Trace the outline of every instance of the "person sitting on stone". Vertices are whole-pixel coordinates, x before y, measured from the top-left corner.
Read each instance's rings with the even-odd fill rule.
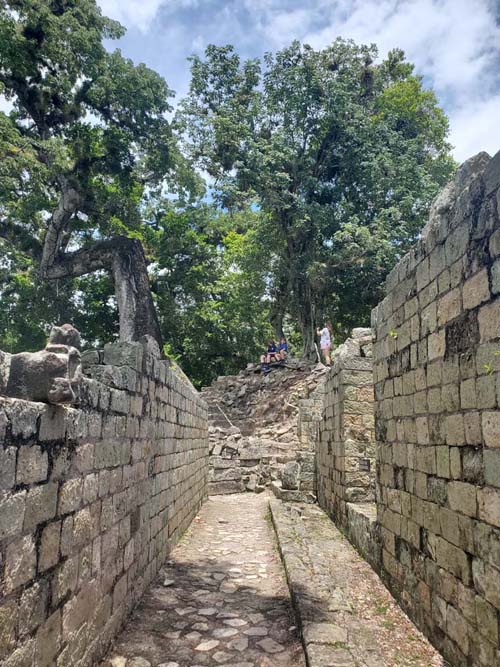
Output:
[[[285,360],[287,358],[289,350],[288,348],[288,344],[286,339],[283,335],[280,339],[279,346],[278,344],[279,353],[281,360]]]
[[[272,361],[276,361],[280,359],[278,348],[274,340],[270,339],[268,345],[267,352],[261,356],[261,364],[268,364],[272,362]]]

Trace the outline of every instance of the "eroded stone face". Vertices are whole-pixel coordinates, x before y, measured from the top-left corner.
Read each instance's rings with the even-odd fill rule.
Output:
[[[48,342],[48,345],[61,345],[67,347],[72,347],[79,350],[81,346],[81,337],[79,331],[69,324],[65,324],[60,327],[54,326],[51,331]]]
[[[80,393],[81,375],[80,354],[79,350],[80,342],[80,333],[69,324],[61,327],[53,327],[46,348],[40,352],[15,354],[10,356],[7,363],[5,356],[2,363],[3,369],[1,373],[4,377],[2,384],[4,385],[3,394],[13,398],[57,404],[70,404],[77,401]]]

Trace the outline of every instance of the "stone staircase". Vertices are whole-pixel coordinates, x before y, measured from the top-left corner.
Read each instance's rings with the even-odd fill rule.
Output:
[[[306,410],[312,394],[322,382],[327,369],[321,365],[312,366],[298,361],[290,360],[285,367],[277,367],[268,375],[262,375],[257,365],[251,365],[237,375],[218,378],[211,386],[203,388],[202,393],[209,407],[210,458],[209,491],[211,495],[236,493],[246,491],[259,492],[272,485],[279,487],[285,465],[303,459],[307,448],[299,428],[299,417]],[[312,463],[308,462],[304,467],[304,473],[310,476],[311,483],[306,491],[313,492],[313,479]]]

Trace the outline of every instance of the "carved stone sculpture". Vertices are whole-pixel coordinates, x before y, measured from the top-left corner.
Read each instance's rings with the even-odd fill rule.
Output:
[[[54,404],[65,404],[77,402],[79,396],[81,380],[80,345],[80,333],[68,323],[60,327],[53,327],[47,344],[44,350],[33,353],[26,352],[11,355],[4,394],[10,397]]]

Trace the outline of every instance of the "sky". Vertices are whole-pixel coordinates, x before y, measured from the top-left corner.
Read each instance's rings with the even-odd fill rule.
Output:
[[[433,87],[450,120],[450,137],[456,159],[462,161],[484,149],[492,155],[500,149],[500,0],[96,0],[105,14],[120,21],[127,29],[126,35],[114,45],[136,62],[143,62],[163,75],[179,99],[186,92],[189,84],[189,54],[202,54],[208,44],[233,44],[243,57],[257,57],[285,46],[296,38],[318,49],[329,45],[336,37],[353,38],[357,43],[377,44],[382,58],[391,48],[402,48],[428,86]]]

